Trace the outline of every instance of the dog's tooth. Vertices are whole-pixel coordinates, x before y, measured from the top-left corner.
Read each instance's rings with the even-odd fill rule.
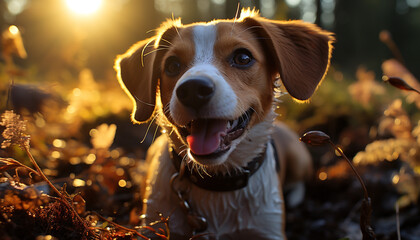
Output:
[[[230,128],[231,130],[232,122],[232,121],[228,121],[227,126],[228,131]]]
[[[236,127],[238,124],[239,120],[237,119],[233,121],[232,125],[232,129]]]

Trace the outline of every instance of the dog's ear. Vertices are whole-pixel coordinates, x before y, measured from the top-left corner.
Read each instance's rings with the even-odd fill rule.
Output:
[[[134,108],[131,116],[133,121],[138,122],[143,122],[148,121],[153,114],[155,107],[156,89],[158,78],[158,66],[155,66],[156,55],[156,51],[154,51],[154,46],[156,39],[155,37],[141,41],[135,44],[124,54],[117,56],[114,67],[117,72],[117,76],[121,86],[132,99],[134,104]]]
[[[334,38],[331,33],[323,30],[313,24],[307,23],[300,21],[276,21],[270,20],[260,17],[250,17],[243,20],[243,21],[251,31],[258,35],[259,41],[261,42],[267,57],[267,63],[272,63],[274,68],[272,70],[275,75],[280,74],[281,79],[286,89],[292,97],[298,100],[306,100],[310,98],[323,78],[327,71],[329,66]]]

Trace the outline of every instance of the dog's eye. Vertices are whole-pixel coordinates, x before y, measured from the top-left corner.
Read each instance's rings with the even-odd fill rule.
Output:
[[[242,48],[234,51],[234,52],[231,59],[231,64],[233,67],[242,68],[246,68],[250,67],[254,63],[254,59],[252,55],[247,49]]]
[[[174,77],[178,75],[181,71],[181,63],[179,59],[175,56],[170,56],[172,57],[168,57],[165,63],[165,65],[164,69],[166,74],[170,77]]]

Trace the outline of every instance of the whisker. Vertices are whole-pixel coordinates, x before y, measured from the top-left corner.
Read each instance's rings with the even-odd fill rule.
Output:
[[[175,130],[173,127],[169,134],[169,136],[172,135]]]
[[[156,29],[152,29],[147,31],[146,30],[146,34],[150,33],[155,32],[158,30]]]
[[[143,68],[144,66],[144,53],[145,49],[149,46],[149,44],[153,41],[157,39],[153,38],[151,40],[146,43],[142,50],[141,55],[141,64]]]
[[[163,107],[163,111],[165,114],[169,114],[170,112],[169,113],[170,109],[170,103],[168,103]]]
[[[183,152],[188,150],[188,146],[184,144],[182,145],[178,148],[182,151],[179,153],[183,153]]]
[[[238,2],[237,7],[237,8],[234,19],[231,30],[231,37],[233,34],[233,32],[235,24],[238,19],[240,6],[240,2]]]
[[[140,143],[144,143],[145,140],[152,125],[152,123],[156,120],[157,116],[157,114],[154,116],[153,117],[151,121],[150,121],[145,133],[144,137],[143,138],[140,142]]]
[[[203,178],[205,177],[201,174],[200,170],[202,170],[202,167],[200,165],[196,164],[194,164],[198,167],[196,168],[197,170],[196,171],[202,179]]]
[[[156,130],[155,128],[154,134],[152,140],[152,142],[154,142],[156,138],[157,132],[159,128],[159,125],[156,125]]]
[[[169,114],[170,112],[169,113],[170,109],[169,108],[165,108],[164,110],[164,114]]]
[[[159,45],[158,48],[163,47],[168,48],[172,46],[170,45]],[[155,46],[151,45],[147,46],[144,47],[146,48],[155,48]]]
[[[163,50],[169,49],[169,47],[164,47],[166,48],[158,48],[148,52],[149,53],[144,54],[143,57],[147,56],[148,55],[158,51]]]
[[[190,175],[192,172],[192,168],[189,167],[191,166],[187,164],[191,161],[190,160],[188,156],[188,154],[185,154],[183,158],[182,157],[182,161],[181,164],[185,164],[189,171],[190,171]]]
[[[204,166],[200,166],[202,167],[202,171],[208,176],[211,177],[213,176],[209,174],[206,170]]]
[[[132,95],[135,99],[135,100],[146,105],[154,107],[156,105],[154,104],[145,102],[141,100],[135,95],[134,94]]]
[[[187,165],[190,171],[190,173],[191,175],[193,171],[195,167],[195,165],[196,164],[190,157],[190,149],[187,149],[187,154],[185,154],[184,159],[185,157],[188,158],[188,162],[187,163],[193,162],[192,163],[191,167],[188,165]]]
[[[257,115],[258,119],[263,119],[263,117],[252,107],[249,108]]]
[[[249,120],[248,114],[245,114],[245,116],[243,115],[240,116],[241,121],[247,121],[248,118]]]
[[[169,41],[163,38],[162,38],[159,40],[169,44],[169,47],[172,46],[172,43]],[[165,44],[164,46],[166,46]]]
[[[185,152],[189,149],[186,148],[182,150],[178,153],[181,154],[185,153]],[[185,157],[185,156],[184,155],[184,157]]]
[[[182,38],[180,34],[176,25],[175,24],[173,25],[177,33],[181,40],[182,40]],[[174,15],[172,11],[172,19],[175,23]]]
[[[182,162],[186,161],[186,158],[188,158],[187,154],[183,156],[182,161]],[[181,154],[181,153],[180,152],[180,154]]]

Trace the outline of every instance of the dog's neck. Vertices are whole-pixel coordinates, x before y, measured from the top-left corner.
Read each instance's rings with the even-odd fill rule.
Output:
[[[272,125],[275,118],[275,113],[272,111],[267,115],[263,121],[257,124],[250,129],[243,140],[236,146],[235,150],[231,153],[227,162],[229,162],[231,168],[240,168],[245,166],[260,153],[265,150],[266,146],[270,139],[270,136],[272,132]]]

